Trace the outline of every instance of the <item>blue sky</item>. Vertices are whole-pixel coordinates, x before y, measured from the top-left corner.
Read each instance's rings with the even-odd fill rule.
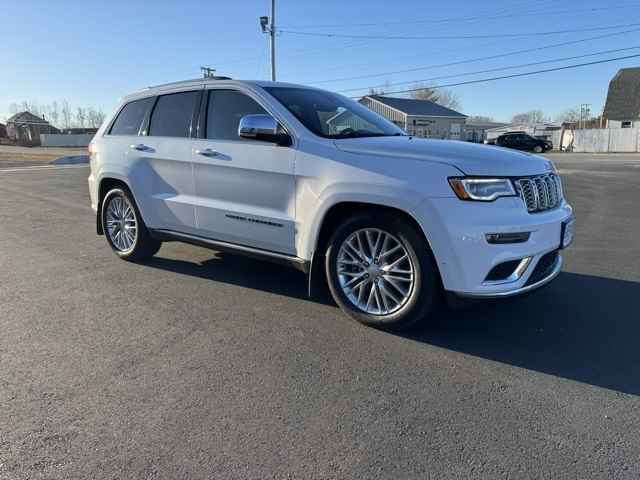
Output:
[[[270,0],[207,1],[60,1],[0,0],[0,19],[3,52],[0,56],[0,119],[8,115],[10,103],[26,100],[42,104],[65,99],[73,106],[95,106],[109,112],[122,95],[148,85],[197,77],[200,65],[216,66],[220,74],[246,79],[269,79],[267,38],[259,30],[258,17],[269,13]],[[315,1],[277,0],[277,23],[282,29],[361,35],[441,36],[539,32],[636,23],[640,23],[640,1],[625,0],[619,2],[538,0],[497,0],[448,2],[360,0],[329,0]],[[307,83],[435,65],[632,29],[633,27],[591,32],[576,32],[540,37],[446,40],[375,40],[316,37],[281,33],[278,37],[278,80]],[[620,67],[640,65],[640,58],[535,76],[453,88],[461,100],[463,114],[492,116],[497,120],[509,120],[514,113],[540,108],[550,116],[581,103],[591,103],[594,113],[602,109],[609,80]],[[316,86],[337,90],[424,79],[640,45],[640,31],[539,52],[443,68],[429,68],[409,73],[384,75],[376,78],[321,83]],[[565,64],[640,53],[640,49],[565,62]],[[506,71],[512,73],[561,65],[561,63]],[[491,76],[484,74],[447,80],[466,80]],[[357,24],[399,22],[393,25],[353,26]],[[492,18],[507,14],[523,15],[509,18]],[[608,10],[585,11],[608,6]]]

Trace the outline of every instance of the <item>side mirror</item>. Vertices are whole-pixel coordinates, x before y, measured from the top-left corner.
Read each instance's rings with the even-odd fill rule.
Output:
[[[267,114],[250,114],[242,117],[239,124],[238,133],[239,137],[249,139],[265,141],[277,144],[283,146],[290,146],[292,142],[291,137],[287,134],[273,117]]]

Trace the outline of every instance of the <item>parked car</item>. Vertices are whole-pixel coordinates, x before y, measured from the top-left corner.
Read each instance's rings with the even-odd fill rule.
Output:
[[[537,153],[542,153],[552,149],[553,145],[549,142],[532,136],[523,132],[510,132],[497,137],[495,144],[502,147],[510,148],[519,150],[530,151]]]
[[[328,91],[285,83],[207,79],[152,87],[125,97],[91,142],[89,189],[99,235],[103,234],[114,253],[125,260],[142,261],[154,255],[165,241],[180,241],[292,265],[308,274],[310,294],[315,294],[325,281],[338,305],[357,321],[383,328],[403,328],[430,317],[445,291],[464,297],[501,298],[528,292],[549,282],[561,271],[561,252],[573,239],[573,213],[563,196],[560,178],[551,162],[542,157],[461,142],[421,139],[406,135],[400,128],[358,103]]]

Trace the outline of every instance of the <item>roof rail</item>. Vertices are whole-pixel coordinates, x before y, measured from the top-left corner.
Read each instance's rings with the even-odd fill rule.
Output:
[[[178,81],[161,84],[156,85],[148,86],[144,89],[146,90],[163,87],[169,87],[175,85],[189,84],[196,83],[203,83],[212,80],[232,80],[232,77],[220,76],[210,76],[212,77],[191,79]]]

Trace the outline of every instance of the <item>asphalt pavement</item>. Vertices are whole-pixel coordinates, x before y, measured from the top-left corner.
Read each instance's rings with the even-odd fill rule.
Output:
[[[111,253],[103,237],[97,237],[86,186],[87,166],[0,170],[0,479],[240,479],[573,478],[640,478],[640,186],[640,155],[553,155],[564,178],[565,192],[577,215],[576,242],[565,254],[564,272],[549,286],[527,297],[475,305],[465,310],[443,311],[429,327],[407,335],[386,334],[348,320],[331,302],[306,299],[304,275],[296,270],[177,243],[165,244],[155,259],[144,265],[122,262]]]

